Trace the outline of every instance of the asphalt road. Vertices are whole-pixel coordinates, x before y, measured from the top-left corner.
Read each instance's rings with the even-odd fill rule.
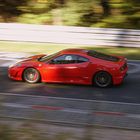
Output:
[[[68,98],[80,99],[108,101],[116,102],[135,103],[140,103],[140,61],[131,61],[133,62],[129,62],[129,70],[128,75],[124,81],[123,85],[108,87],[110,88],[100,88],[92,86],[75,85],[55,84],[40,83],[36,84],[30,84],[22,82],[13,81],[8,78],[7,75],[7,67],[0,67],[0,93],[5,93],[23,94],[41,96],[61,97]],[[9,61],[1,60],[0,61],[0,65],[4,63],[6,63]]]

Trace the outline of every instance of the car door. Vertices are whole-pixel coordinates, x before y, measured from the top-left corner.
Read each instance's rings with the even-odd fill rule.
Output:
[[[74,83],[84,84],[88,83],[86,84],[89,84],[89,79],[90,67],[90,63],[89,59],[79,55],[76,55],[76,59],[75,63],[70,66],[72,66],[76,69],[70,69],[72,70],[68,72],[71,74],[71,77],[68,78],[72,78],[74,81]]]
[[[68,74],[70,75],[67,70],[67,65],[71,66],[70,65],[71,57],[70,55],[61,55],[49,61],[46,68],[46,76],[47,82],[66,82],[70,81],[68,79]]]
[[[66,54],[57,57],[53,59],[48,63],[46,73],[47,78],[47,82],[56,82],[73,83],[81,83],[87,78],[89,61],[88,60],[87,58],[84,58],[78,55],[70,54]]]

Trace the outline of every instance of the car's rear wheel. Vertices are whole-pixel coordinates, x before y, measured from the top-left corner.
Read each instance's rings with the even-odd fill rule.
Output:
[[[33,68],[28,68],[24,70],[26,71],[23,72],[23,78],[26,82],[31,83],[35,83],[39,82],[40,78],[40,73],[38,72],[39,71]]]
[[[94,83],[99,87],[107,87],[111,85],[112,83],[112,79],[111,75],[107,72],[103,71],[101,71],[97,73],[96,74],[94,77]]]

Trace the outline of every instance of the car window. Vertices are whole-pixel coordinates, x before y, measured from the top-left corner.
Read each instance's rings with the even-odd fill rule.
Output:
[[[75,63],[76,59],[77,58],[73,55],[62,55],[58,57],[52,60],[51,59],[51,63],[56,64],[68,64]]]
[[[119,61],[119,58],[117,57],[105,54],[91,50],[89,50],[87,54],[90,56],[101,59],[115,62]]]
[[[66,55],[62,55],[50,61],[52,62],[49,63],[54,64],[68,64],[79,63],[86,62],[89,60],[86,58],[78,55],[68,54]]]
[[[78,63],[86,62],[89,61],[87,58],[80,56],[78,58]]]

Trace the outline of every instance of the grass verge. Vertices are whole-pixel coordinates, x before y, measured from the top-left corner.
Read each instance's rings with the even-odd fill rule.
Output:
[[[0,52],[26,52],[36,54],[40,53],[44,53],[48,54],[53,53],[59,51],[63,49],[72,48],[82,48],[91,49],[105,53],[110,54],[124,56],[128,58],[129,59],[133,59],[140,60],[140,48],[136,48],[118,47],[110,47],[92,46],[75,45],[67,44],[58,44],[40,43],[22,42],[16,42],[4,41],[0,41]]]

